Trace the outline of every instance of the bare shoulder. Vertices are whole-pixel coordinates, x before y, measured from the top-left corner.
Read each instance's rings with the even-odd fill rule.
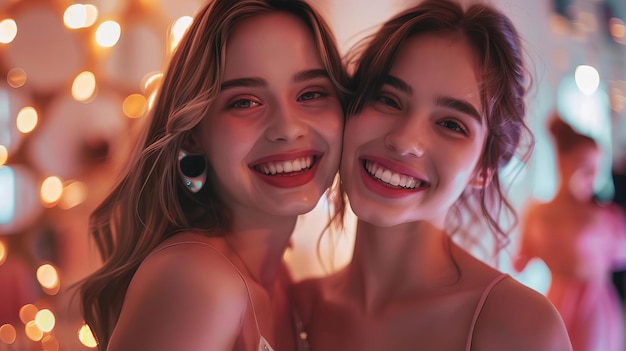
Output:
[[[233,345],[241,330],[242,320],[248,305],[248,298],[245,286],[239,274],[226,258],[214,247],[195,240],[179,240],[159,249],[143,261],[130,283],[118,323],[112,335],[109,350],[170,350],[174,349],[197,350],[231,350]]]
[[[544,295],[520,283],[511,277],[507,277],[495,286],[489,295],[474,330],[473,349],[480,350],[514,350],[555,351],[568,351],[572,349],[563,321],[555,308]]]

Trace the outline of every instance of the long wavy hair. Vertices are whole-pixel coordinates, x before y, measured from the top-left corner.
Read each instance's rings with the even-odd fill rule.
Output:
[[[484,109],[482,113],[489,130],[479,168],[483,175],[493,174],[491,178],[485,177],[482,189],[467,188],[450,211],[447,223],[451,233],[465,233],[463,239],[475,243],[481,238],[473,238],[468,229],[479,223],[486,223],[494,235],[497,251],[508,243],[508,235],[517,221],[514,208],[506,198],[499,179],[500,171],[513,157],[521,149],[520,158],[526,161],[534,144],[532,133],[524,122],[526,111],[524,98],[530,85],[530,77],[524,65],[521,39],[513,24],[505,15],[489,5],[477,3],[464,8],[455,2],[443,0],[427,0],[396,15],[384,23],[376,33],[357,44],[348,55],[349,66],[355,68],[350,87],[355,92],[348,104],[347,113],[348,119],[360,113],[366,104],[375,99],[393,64],[398,51],[408,38],[418,35],[430,33],[441,34],[460,34],[465,37],[478,55],[480,64],[478,72],[481,102]],[[503,228],[499,222],[503,211],[513,216],[514,224],[509,228]],[[527,147],[519,149],[524,133],[527,137]]]
[[[310,29],[323,64],[337,90],[341,104],[345,107],[347,78],[335,40],[329,27],[318,12],[302,0],[216,0],[208,3],[197,13],[193,22],[171,57],[150,114],[148,124],[120,180],[112,191],[90,217],[90,232],[104,263],[100,268],[81,282],[79,291],[83,316],[99,343],[99,349],[106,350],[113,327],[117,322],[125,295],[131,279],[140,264],[154,248],[174,233],[190,229],[200,229],[209,235],[227,232],[232,224],[229,211],[210,182],[194,195],[185,188],[178,174],[178,153],[185,140],[191,137],[192,129],[204,118],[211,118],[208,112],[219,91],[225,63],[225,52],[229,36],[238,23],[250,17],[273,12],[288,13],[302,20]]]

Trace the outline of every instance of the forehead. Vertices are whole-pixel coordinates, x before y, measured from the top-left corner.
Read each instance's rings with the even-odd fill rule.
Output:
[[[291,14],[280,12],[273,12],[259,15],[242,20],[234,29],[230,35],[226,46],[225,69],[225,79],[236,77],[255,76],[274,73],[281,73],[277,71],[313,69],[322,67],[320,56],[310,29],[302,20]]]
[[[465,99],[474,105],[478,111],[482,111],[480,102],[477,55],[465,37],[459,34],[434,33],[420,34],[409,38],[400,46],[390,71],[391,75],[401,78],[411,85],[419,94],[433,94]]]

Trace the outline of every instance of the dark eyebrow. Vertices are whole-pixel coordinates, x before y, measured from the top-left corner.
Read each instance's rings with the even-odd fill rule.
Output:
[[[221,91],[237,87],[257,87],[266,86],[267,84],[264,79],[258,78],[237,78],[239,79],[234,79],[223,82],[220,87]]]
[[[480,113],[476,110],[474,106],[469,103],[465,101],[450,97],[438,97],[436,103],[438,105],[454,109],[460,112],[468,115],[474,118],[482,124],[482,119]],[[391,75],[387,75],[384,80],[382,84],[387,84],[406,93],[407,94],[411,95],[413,91],[410,85],[409,85],[401,79]]]
[[[465,101],[454,98],[448,97],[438,97],[436,103],[438,105],[454,109],[460,112],[468,115],[472,117],[482,124],[482,119],[480,114],[473,105]]]
[[[226,81],[222,83],[220,87],[221,91],[237,87],[262,87],[267,85],[267,83],[264,79],[260,78],[252,77],[254,78],[239,78]],[[293,78],[293,82],[301,82],[313,79],[322,78],[329,78],[329,75],[327,71],[323,69],[312,69],[297,73]]]
[[[391,75],[387,75],[383,81],[383,84],[387,84],[406,93],[407,94],[412,95],[413,91],[411,87],[405,82],[399,78],[396,77]]]
[[[302,71],[293,76],[293,81],[296,82],[301,82],[314,79],[323,78],[329,79],[329,75],[327,71],[324,69],[310,69],[312,70],[308,70]]]

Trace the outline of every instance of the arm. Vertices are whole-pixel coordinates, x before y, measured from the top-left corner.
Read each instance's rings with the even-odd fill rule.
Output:
[[[178,247],[172,247],[155,254],[144,261],[131,281],[118,322],[112,334],[108,351],[127,350],[190,350],[212,350],[221,351],[232,350],[234,344],[241,331],[242,322],[248,303],[247,293],[242,280],[229,263],[208,247],[186,245]]]

